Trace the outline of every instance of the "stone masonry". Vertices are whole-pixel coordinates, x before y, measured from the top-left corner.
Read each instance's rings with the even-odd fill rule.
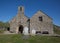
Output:
[[[51,18],[43,12],[41,11],[37,11],[37,14],[36,12],[32,18],[28,18],[28,17],[24,15],[24,7],[23,6],[19,6],[18,8],[18,12],[16,16],[12,19],[11,20],[9,23],[10,23],[10,31],[14,33],[22,33],[24,28],[24,27],[28,27],[29,29],[29,33],[32,34],[31,32],[33,28],[34,29],[36,30],[36,35],[37,33],[44,34],[44,32],[49,34],[53,34],[54,33],[53,30],[53,25],[52,18]]]

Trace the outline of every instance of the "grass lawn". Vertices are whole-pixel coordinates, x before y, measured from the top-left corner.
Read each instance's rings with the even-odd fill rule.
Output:
[[[22,37],[22,35],[16,34],[12,35],[0,35],[0,43],[60,43],[60,37],[56,37],[46,36],[32,36],[28,39],[24,40]]]

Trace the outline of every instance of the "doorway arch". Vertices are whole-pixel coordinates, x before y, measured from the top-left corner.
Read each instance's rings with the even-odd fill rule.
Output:
[[[10,27],[7,27],[7,31],[10,31]]]
[[[20,25],[18,30],[20,34],[21,33],[22,35],[23,31],[23,25]]]

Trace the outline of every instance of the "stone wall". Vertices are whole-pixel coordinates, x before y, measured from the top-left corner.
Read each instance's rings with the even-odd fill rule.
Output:
[[[21,24],[24,28],[25,27],[27,26],[28,28],[28,23],[27,22],[28,18],[24,15],[24,10],[23,12],[24,8],[22,6],[22,10],[21,12],[19,8],[21,7],[18,7],[18,12],[16,16],[10,21],[10,31],[12,31],[18,33],[19,27]]]
[[[40,11],[38,11],[30,20],[30,33],[32,29],[35,29],[37,31],[41,31],[41,33],[44,31],[48,31],[50,33],[48,34],[53,34],[53,26],[52,19],[48,16],[42,12]],[[43,20],[41,21],[39,21],[39,15],[40,17],[41,15]]]
[[[32,18],[30,18],[30,34],[34,28],[36,31],[41,31],[42,34],[44,30],[45,31],[49,32],[49,34],[53,34],[54,33],[53,30],[53,25],[52,18],[51,18],[47,15],[41,11],[38,11],[37,14],[36,12]],[[22,25],[24,27],[29,27],[29,24],[28,19],[24,14],[24,7],[20,8],[19,6],[18,8],[18,12],[16,16],[10,21],[10,31],[12,31],[16,33],[18,33],[19,26]],[[42,17],[42,20],[40,22],[39,17]]]

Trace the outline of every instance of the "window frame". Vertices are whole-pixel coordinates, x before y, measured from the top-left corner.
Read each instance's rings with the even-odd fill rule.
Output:
[[[43,21],[43,17],[41,16],[39,16],[39,21]]]

